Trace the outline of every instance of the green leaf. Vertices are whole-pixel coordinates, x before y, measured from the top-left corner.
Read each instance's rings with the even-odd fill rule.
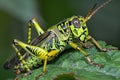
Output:
[[[82,52],[77,51],[73,49],[68,49],[64,51],[61,55],[62,56],[57,57],[54,61],[48,64],[47,65],[47,73],[41,77],[40,76],[40,80],[120,80],[120,51],[118,50],[113,50],[105,52],[103,52],[99,51],[95,46],[93,47],[88,49],[84,49],[90,56],[91,59],[96,63],[102,64],[105,66],[102,68],[93,66],[87,63],[86,59],[85,58],[81,53]],[[34,80],[42,71],[43,67],[41,67],[37,69],[32,71],[32,74],[27,76],[28,77],[20,78],[20,80]],[[111,48],[113,46],[109,45],[106,46],[106,43],[102,41],[99,41],[100,45],[103,47]]]

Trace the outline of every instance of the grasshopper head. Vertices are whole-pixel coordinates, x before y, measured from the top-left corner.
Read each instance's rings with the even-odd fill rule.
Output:
[[[88,13],[85,18],[81,16],[74,16],[71,18],[70,19],[71,24],[70,27],[72,32],[74,36],[74,37],[78,38],[82,41],[84,42],[87,41],[86,37],[88,34],[88,30],[86,26],[86,22],[90,19],[91,19],[91,17],[103,7],[112,1],[113,0],[109,0],[105,2],[101,5],[95,9],[96,5],[96,3],[93,7]]]
[[[78,38],[82,41],[84,41],[85,36],[88,35],[88,27],[87,29],[86,23],[84,17],[80,16],[72,16],[74,17],[70,18],[71,23],[70,28],[72,33],[75,38]]]

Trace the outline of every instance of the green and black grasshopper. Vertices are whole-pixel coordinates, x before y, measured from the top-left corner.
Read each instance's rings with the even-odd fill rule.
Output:
[[[89,12],[85,18],[81,16],[73,16],[51,27],[46,31],[43,31],[39,25],[35,18],[29,21],[28,26],[28,42],[27,44],[20,41],[16,39],[13,40],[13,44],[12,45],[15,50],[16,53],[18,57],[18,60],[15,59],[15,57],[9,61],[4,64],[4,66],[6,69],[11,67],[13,63],[15,63],[14,66],[15,72],[17,75],[22,73],[26,73],[23,75],[26,76],[30,73],[30,71],[37,68],[41,65],[43,64],[43,71],[39,76],[44,74],[46,71],[47,62],[53,60],[56,56],[62,52],[69,46],[70,46],[75,49],[80,51],[85,57],[89,64],[100,67],[102,65],[93,62],[89,57],[89,55],[82,49],[83,45],[85,48],[85,46],[88,41],[92,41],[100,50],[101,51],[106,51],[109,49],[103,48],[99,45],[99,44],[94,38],[89,35],[88,29],[86,25],[86,22],[100,9],[104,6],[108,4],[108,3],[112,1],[113,0],[108,0],[100,6],[94,10],[93,10],[94,8]],[[38,34],[38,37],[37,37],[31,41],[31,28],[34,26]],[[18,46],[22,48],[21,50],[20,50],[16,47]],[[17,76],[16,80],[18,78]],[[114,47],[113,49],[115,49]]]

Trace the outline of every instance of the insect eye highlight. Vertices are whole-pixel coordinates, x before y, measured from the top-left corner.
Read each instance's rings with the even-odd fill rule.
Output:
[[[75,28],[80,28],[80,22],[78,18],[74,18],[72,21],[73,24]]]

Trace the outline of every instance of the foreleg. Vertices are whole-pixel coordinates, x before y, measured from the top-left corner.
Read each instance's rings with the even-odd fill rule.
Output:
[[[90,59],[88,53],[81,49],[77,44],[73,42],[69,42],[69,43],[71,46],[72,47],[75,49],[79,50],[86,58],[89,64],[90,63],[92,65],[101,67],[102,65],[95,63]]]

